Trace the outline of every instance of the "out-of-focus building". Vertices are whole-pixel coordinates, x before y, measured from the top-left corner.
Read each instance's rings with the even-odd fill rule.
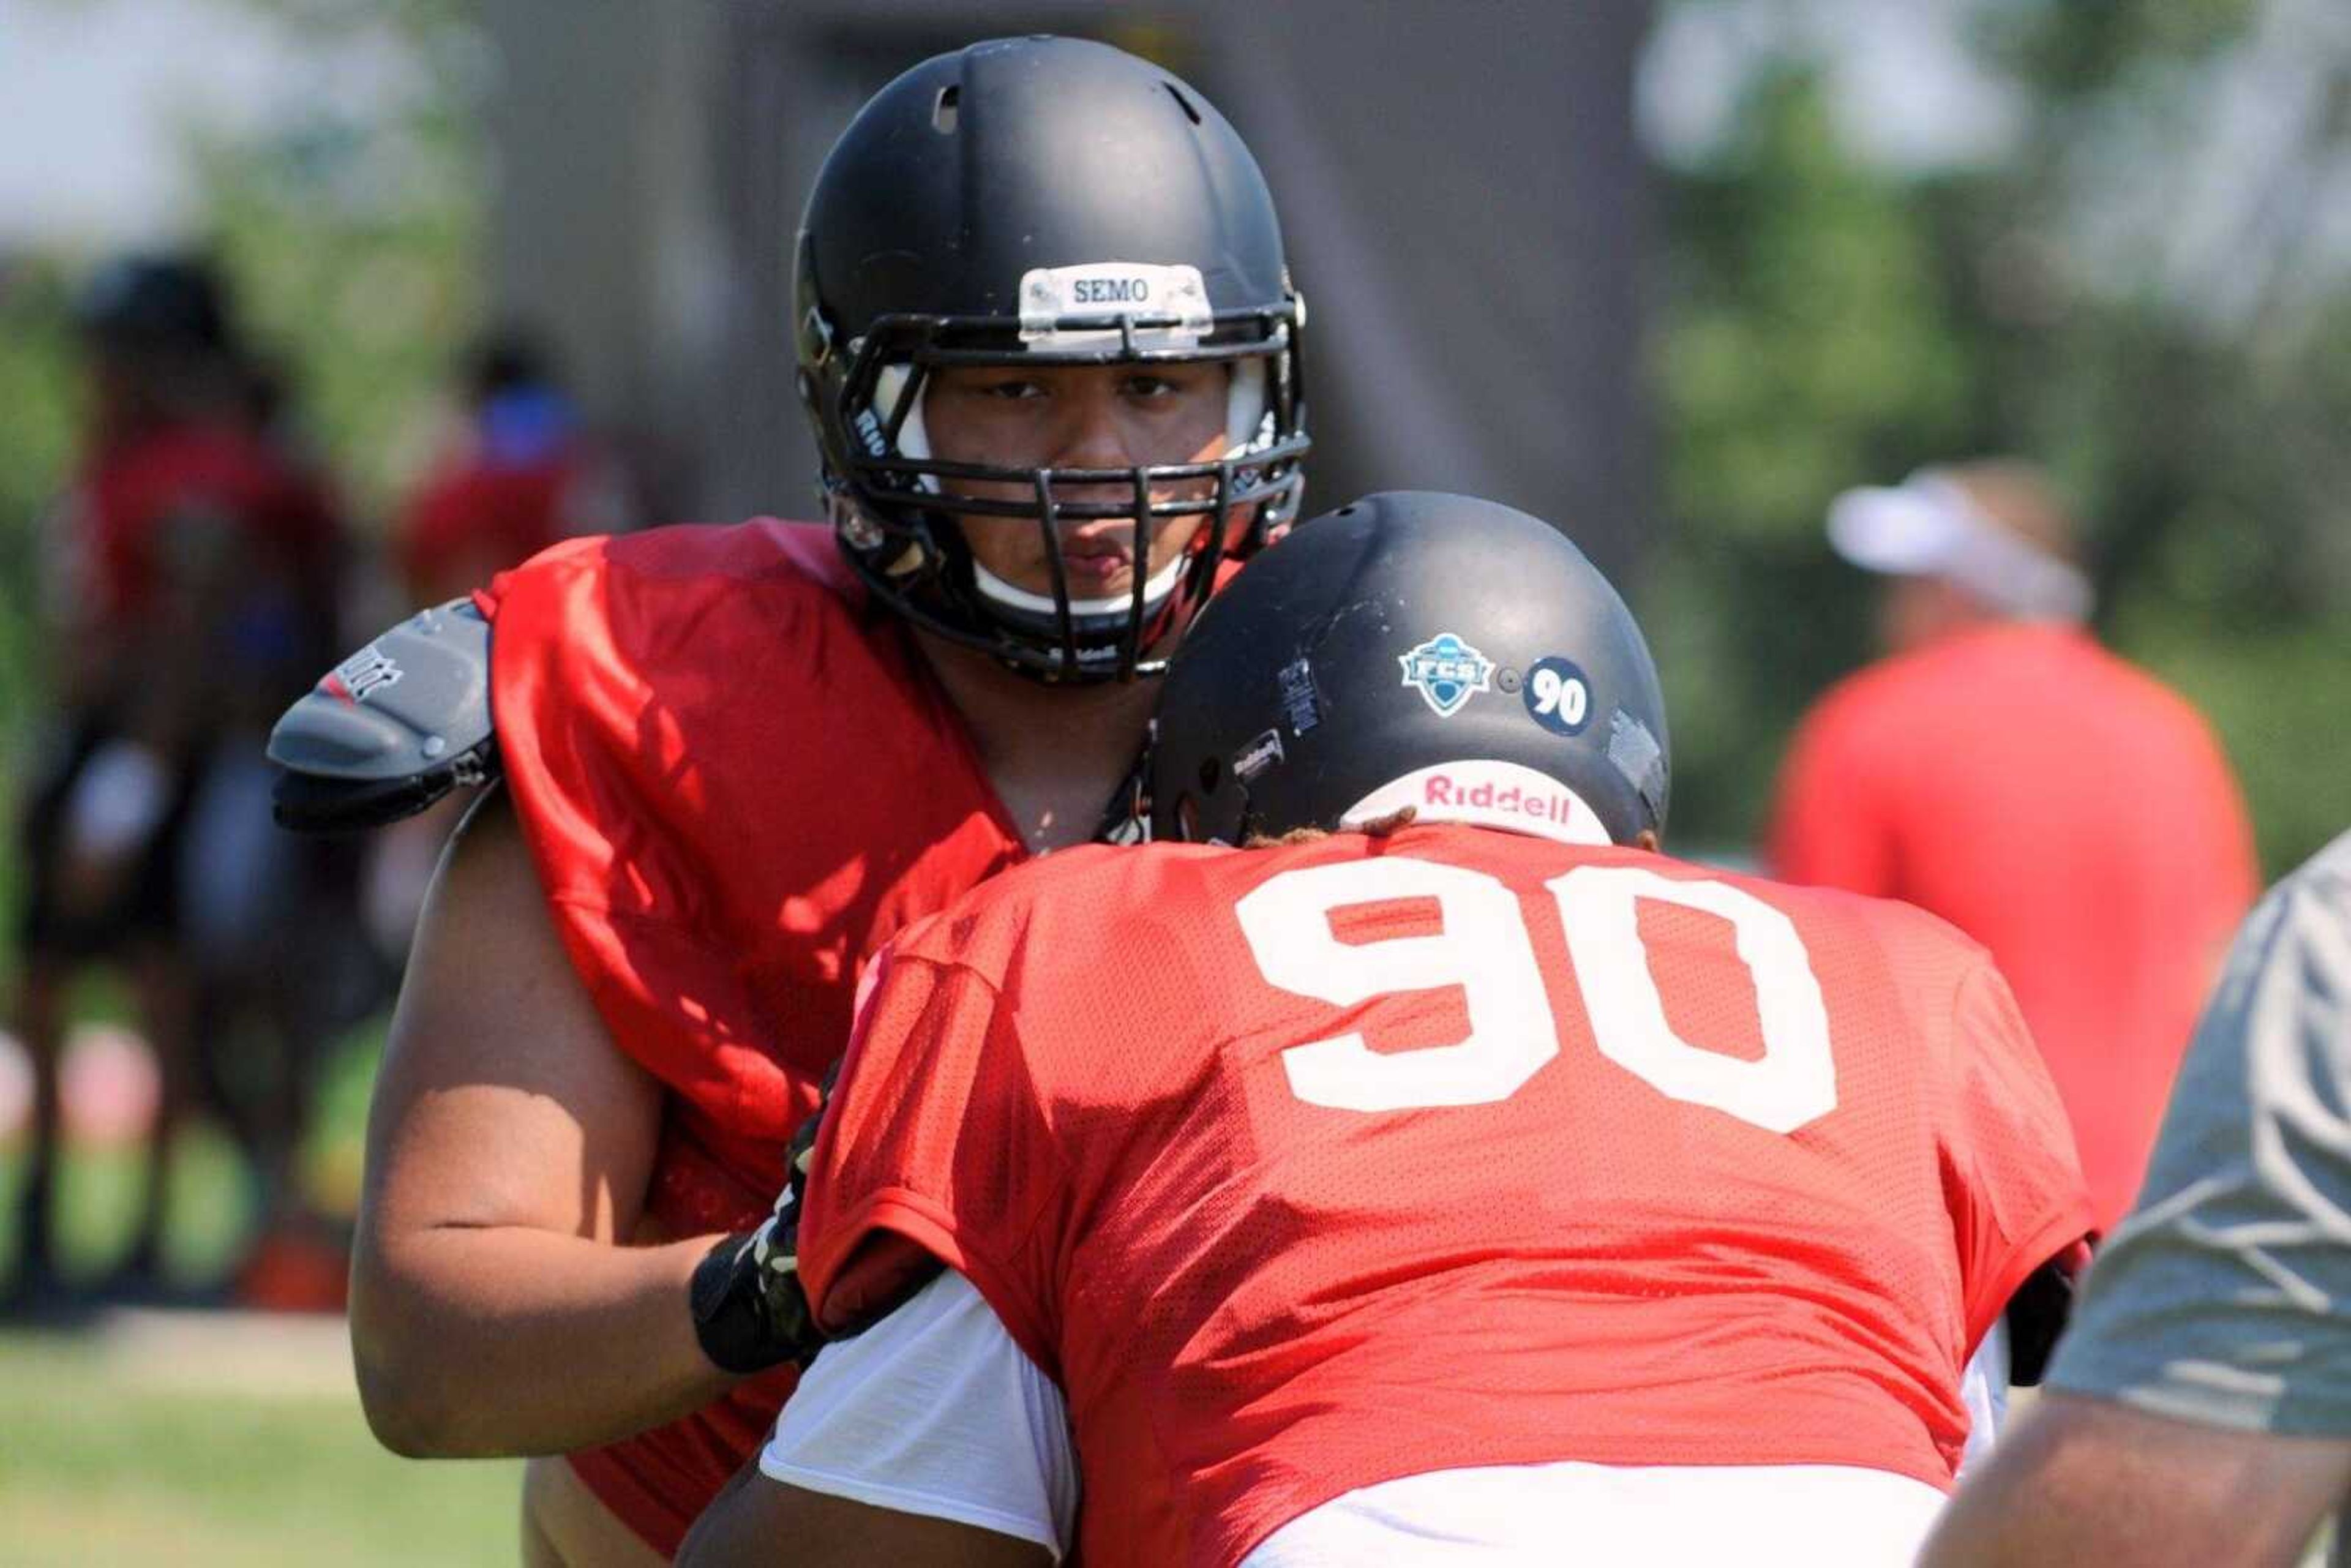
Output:
[[[1317,444],[1309,507],[1378,487],[1460,488],[1563,520],[1608,570],[1627,570],[1654,517],[1638,359],[1648,220],[1632,96],[1649,6],[1389,3],[1369,10],[1348,0],[1199,0],[1113,10],[1071,2],[996,6],[831,0],[781,5],[742,0],[658,7],[601,0],[485,0],[497,79],[486,100],[497,167],[492,239],[494,313],[534,327],[559,348],[592,418],[644,438],[674,501],[710,519],[813,511],[815,461],[796,408],[788,291],[799,205],[825,151],[860,101],[904,67],[980,37],[1046,31],[1094,36],[1165,62],[1212,97],[1256,148],[1281,204],[1299,282],[1311,306],[1308,384]]]

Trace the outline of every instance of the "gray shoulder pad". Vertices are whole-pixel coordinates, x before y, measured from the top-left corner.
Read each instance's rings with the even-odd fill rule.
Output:
[[[397,625],[340,664],[283,715],[271,734],[266,755],[283,769],[275,788],[274,815],[280,825],[296,830],[329,831],[379,826],[419,812],[456,787],[486,783],[497,770],[489,695],[490,625],[470,601],[462,599],[421,612]]]

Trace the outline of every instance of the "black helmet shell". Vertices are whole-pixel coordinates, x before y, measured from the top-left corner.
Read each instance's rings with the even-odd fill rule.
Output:
[[[1496,503],[1445,494],[1389,491],[1303,523],[1245,570],[1196,622],[1170,664],[1158,704],[1151,781],[1154,837],[1228,841],[1359,820],[1376,798],[1381,810],[1414,802],[1383,788],[1411,777],[1423,789],[1455,788],[1460,764],[1499,764],[1489,774],[1524,779],[1523,769],[1564,788],[1614,843],[1665,827],[1670,746],[1659,682],[1642,632],[1617,592],[1566,536],[1536,517]],[[1532,818],[1552,809],[1531,796],[1512,800]]]
[[[1109,46],[1073,38],[1033,37],[985,42],[925,61],[887,85],[861,111],[828,155],[805,210],[799,288],[815,349],[861,337],[888,315],[1018,319],[1022,278],[1031,271],[1115,260],[1189,264],[1199,268],[1214,309],[1284,309],[1290,295],[1280,229],[1270,189],[1246,144],[1213,106],[1166,71]]]

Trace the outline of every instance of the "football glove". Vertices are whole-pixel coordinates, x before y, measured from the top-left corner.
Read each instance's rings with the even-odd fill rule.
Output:
[[[808,1174],[821,1118],[821,1111],[804,1121],[788,1151],[787,1180],[767,1219],[758,1228],[724,1238],[707,1254],[694,1274],[690,1297],[698,1341],[707,1358],[725,1371],[744,1374],[760,1372],[789,1360],[806,1365],[825,1342],[799,1279],[797,1253],[799,1221]]]

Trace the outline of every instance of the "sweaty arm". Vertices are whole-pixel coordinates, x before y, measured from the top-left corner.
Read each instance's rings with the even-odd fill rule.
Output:
[[[614,1045],[560,946],[512,809],[496,793],[478,809],[444,858],[424,909],[371,1107],[350,1316],[360,1392],[372,1429],[393,1450],[419,1458],[559,1453],[613,1440],[706,1405],[734,1382],[702,1353],[689,1305],[690,1280],[717,1236],[632,1246],[662,1117],[660,1085]]]
[[[2351,1481],[2351,1441],[2292,1437],[2224,1429],[2153,1414],[2116,1401],[2052,1390],[2010,1429],[1983,1465],[1970,1469],[1923,1558],[1922,1568],[2124,1563],[2144,1568],[2290,1568]]]
[[[765,1450],[734,1479],[698,1521],[677,1562],[704,1568],[791,1562],[795,1568],[889,1563],[895,1568],[1045,1568],[1061,1556],[1072,1536],[1078,1484],[1061,1396],[1020,1349],[977,1289],[960,1275],[946,1271],[859,1335],[829,1344],[810,1364]]]
[[[2244,928],[2191,1047],[2139,1202],[2092,1268],[2074,1328],[2059,1344],[2046,1396],[1963,1487],[1925,1560],[1936,1565],[2075,1562],[2169,1565],[2290,1564],[2351,1486],[2351,1073],[2344,1051],[2351,990],[2351,836],[2273,893]]]
[[[775,1482],[763,1477],[754,1461],[737,1473],[698,1520],[674,1562],[688,1568],[764,1567],[789,1563],[794,1568],[856,1568],[884,1562],[895,1568],[1046,1568],[1057,1559],[1032,1542],[948,1520],[900,1511]]]

